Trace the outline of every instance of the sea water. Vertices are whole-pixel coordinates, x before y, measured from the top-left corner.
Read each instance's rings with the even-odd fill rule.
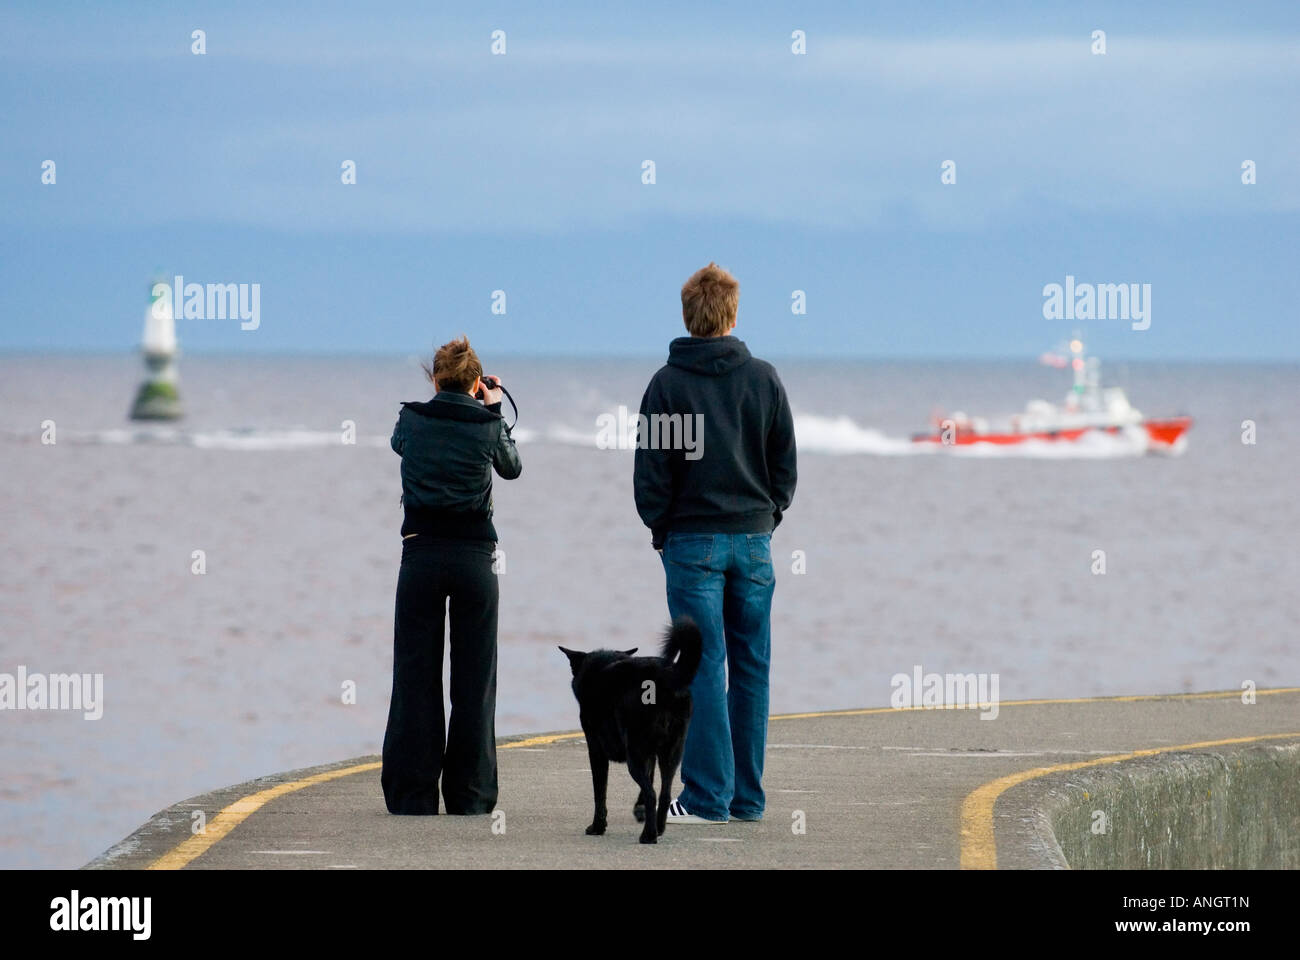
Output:
[[[138,356],[0,356],[0,672],[103,674],[102,717],[52,710],[0,711],[0,866],[79,866],[173,801],[265,774],[379,751],[391,684],[392,611],[400,547],[399,460],[387,446],[400,401],[429,398],[415,358],[182,357],[180,388],[189,417],[171,425],[132,424],[125,417],[141,371]],[[1300,681],[1298,449],[1290,427],[1300,380],[1296,365],[1108,365],[1103,371],[1145,414],[1195,417],[1183,455],[1149,456],[1119,438],[1091,444],[953,455],[909,443],[937,412],[1004,415],[1037,398],[1059,401],[1068,387],[1062,372],[1025,363],[784,362],[774,357],[795,411],[800,473],[794,503],[772,541],[777,578],[773,615],[772,711],[888,706],[896,674],[997,674],[1003,699],[1220,690]],[[501,554],[499,734],[576,728],[567,662],[555,647],[654,647],[666,617],[662,567],[632,502],[632,450],[596,443],[602,417],[635,410],[660,358],[575,360],[483,357],[518,401],[522,477],[494,485]],[[1242,443],[1245,420],[1254,422],[1256,443]]]

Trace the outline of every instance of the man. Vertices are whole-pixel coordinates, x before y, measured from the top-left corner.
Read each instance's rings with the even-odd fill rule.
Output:
[[[634,471],[635,503],[664,565],[670,617],[691,616],[705,638],[702,661],[691,689],[694,703],[681,769],[683,790],[670,807],[669,820],[685,824],[761,819],[765,803],[762,782],[769,702],[770,612],[775,580],[769,539],[791,502],[796,482],[796,454],[792,415],[784,389],[772,365],[751,356],[745,344],[735,337],[739,284],[731,274],[712,263],[693,274],[681,289],[683,320],[689,335],[672,340],[668,361],[651,379],[641,403]]]

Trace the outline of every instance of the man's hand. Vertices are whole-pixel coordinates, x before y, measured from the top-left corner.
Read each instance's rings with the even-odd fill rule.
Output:
[[[481,386],[480,391],[480,398],[485,405],[488,405],[501,402],[503,395],[502,391],[498,388],[501,381],[496,376],[483,376],[480,381]]]

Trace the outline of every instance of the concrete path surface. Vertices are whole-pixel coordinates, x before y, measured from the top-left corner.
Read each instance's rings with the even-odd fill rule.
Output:
[[[1228,752],[1265,745],[1300,744],[1300,687],[1258,692],[1255,704],[1243,704],[1241,692],[1003,703],[996,719],[981,719],[980,710],[875,709],[775,716],[770,723],[765,784],[768,805],[764,821],[703,826],[670,824],[657,846],[640,845],[631,810],[637,790],[621,764],[610,767],[609,831],[602,837],[584,836],[593,796],[582,734],[562,733],[504,739],[499,747],[499,812],[481,817],[399,817],[386,814],[380,789],[378,756],[264,777],[173,805],[87,866],[92,869],[173,868],[203,869],[608,868],[923,868],[1063,866],[1027,829],[1036,816],[1033,785],[1082,769],[1139,762],[1138,751],[1161,757],[1183,750]],[[204,811],[205,833],[193,834],[194,810]]]

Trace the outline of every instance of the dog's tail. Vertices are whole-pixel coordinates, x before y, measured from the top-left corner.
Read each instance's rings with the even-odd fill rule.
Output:
[[[672,678],[679,689],[687,689],[693,680],[701,661],[702,651],[702,634],[695,622],[689,617],[683,616],[676,619],[666,631],[660,657],[672,664],[670,669]]]

